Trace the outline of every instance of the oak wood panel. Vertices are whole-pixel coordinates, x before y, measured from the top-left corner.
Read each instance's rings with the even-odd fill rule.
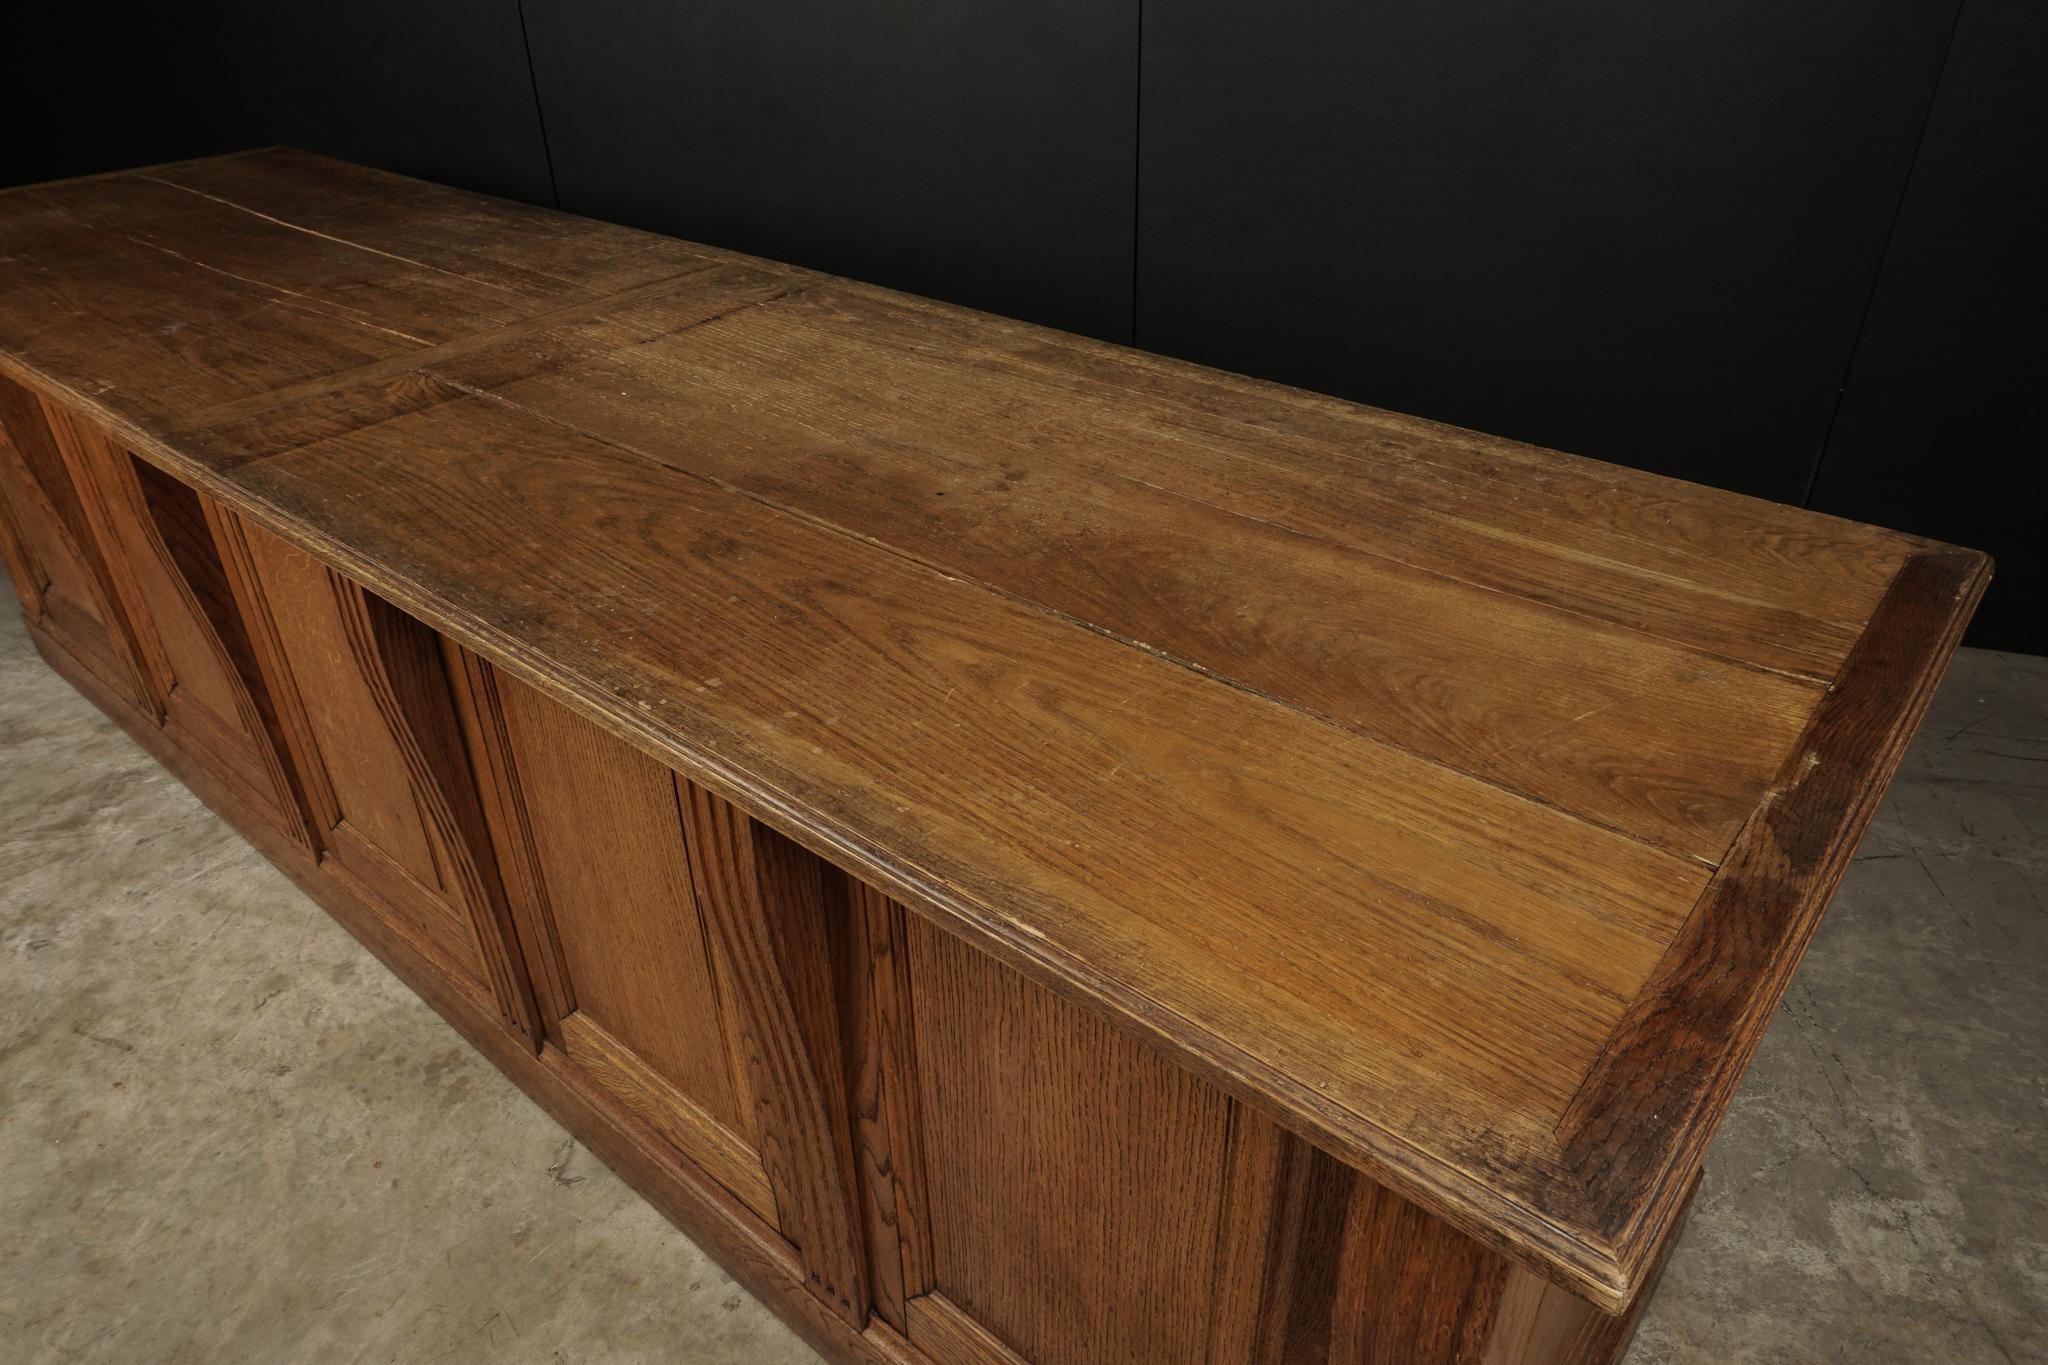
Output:
[[[1271,1359],[1271,1352],[1261,1354],[1261,1343],[1277,1335],[1267,1326],[1268,1305],[1291,1278],[1279,1264],[1298,1241],[1279,1232],[1284,1218],[1276,1212],[1294,1202],[1287,1196],[1307,1184],[1292,1169],[1291,1155],[1300,1150],[1284,1130],[1240,1106],[1230,1116],[1222,1211],[1217,1224],[1215,1287],[1209,1300],[1209,1357],[1216,1362],[1250,1362]]]
[[[933,1360],[946,1362],[950,1365],[1034,1365],[987,1330],[967,1312],[936,1290],[910,1299],[906,1311],[909,1324],[906,1337],[913,1347]]]
[[[1509,1263],[1410,1204],[1368,1182],[1358,1182],[1349,1204],[1332,1319],[1329,1360],[1347,1365],[1446,1365],[1480,1358],[1494,1332],[1496,1315],[1509,1271]]]
[[[857,1181],[827,917],[846,913],[843,880],[826,876],[817,858],[679,776],[675,779],[698,903],[715,936],[722,977],[735,991],[764,1166],[775,1195],[780,1230],[797,1246],[811,1288],[856,1326],[866,1322],[870,1309],[858,1209]]]
[[[32,480],[44,496],[44,507],[55,515],[97,593],[96,609],[137,673],[148,710],[162,723],[175,681],[139,578],[146,570],[127,550],[121,522],[133,518],[132,499],[125,496],[112,447],[99,429],[39,395],[34,404],[45,439],[26,444]]]
[[[725,1126],[744,1136],[753,1126],[738,1097],[705,927],[697,909],[672,772],[514,679],[495,679],[506,719],[509,767],[533,848],[546,921],[552,928],[575,1012],[600,1026],[655,1073]]]
[[[187,707],[199,710],[223,740],[248,742],[254,738],[236,654],[224,636],[238,618],[217,561],[199,496],[180,483],[96,438],[93,470],[102,482],[109,526],[132,593],[131,612],[140,633],[145,624],[165,668],[162,682],[168,719]]]
[[[514,763],[509,723],[503,699],[503,679],[497,670],[476,655],[444,638],[443,647],[457,694],[457,707],[515,929],[514,933],[544,1027],[567,1017],[576,1010],[576,997],[563,954],[528,807]]]
[[[1610,1318],[1526,1269],[1510,1268],[1481,1365],[1590,1365],[1618,1357],[1627,1329],[1623,1319]]]
[[[346,821],[392,864],[424,887],[439,888],[439,873],[427,828],[411,789],[402,752],[386,726],[369,685],[363,679],[341,613],[336,576],[320,562],[253,526],[245,532],[270,618],[280,640],[304,723],[305,750],[300,756],[302,767],[320,777],[320,814],[330,832]]]
[[[755,1148],[734,1134],[729,1123],[709,1113],[645,1062],[640,1054],[579,1011],[559,1020],[552,1031],[559,1036],[564,1054],[602,1088],[619,1098],[633,1114],[691,1159],[762,1218],[776,1218],[773,1192]]]
[[[1186,492],[1187,442],[1168,445],[1125,416],[1125,393],[1066,394],[943,353],[880,291],[823,284],[696,326],[666,297],[450,360],[421,357],[420,368],[908,554],[1462,770],[1709,863],[1718,860],[1797,735],[1824,685],[1738,663],[1461,577],[1457,565],[1415,568],[1358,530],[1340,540],[1230,508],[1228,491]],[[1210,481],[1227,481],[1227,456],[1211,461]],[[1053,429],[1018,412],[1054,410]]]
[[[500,1012],[513,1029],[538,1049],[542,1034],[502,887],[453,698],[441,641],[431,630],[356,585],[335,578],[334,586],[343,626],[362,677],[391,737],[395,740],[431,838],[449,906],[458,920],[465,921]]]
[[[935,1289],[1024,1358],[1045,1365],[1104,1360],[1201,1361],[1208,1357],[1208,1317],[1186,1307],[1214,1293],[1230,1105],[1229,1100],[1085,1012],[920,920],[910,925],[910,964],[932,1235],[931,1278]]]
[[[7,444],[4,427],[0,427],[0,563],[4,565],[25,617],[32,624],[44,615],[43,596],[51,580],[31,549],[31,532],[26,528],[40,524],[26,504],[25,485],[16,472],[18,461]]]
[[[1632,1302],[1759,1028],[1896,759],[1986,572],[1973,556],[1890,627],[1889,587],[1938,546],[710,252],[694,274],[642,274],[615,311],[546,264],[522,274],[518,237],[566,261],[574,229],[507,221],[494,247],[488,200],[387,185],[278,154],[307,185],[264,191],[251,158],[152,173],[125,203],[120,178],[0,196],[0,371],[32,381],[151,461],[894,897],[1115,1020],[1468,1234],[1617,1309]],[[1754,861],[1744,832],[1770,825],[1799,836],[1755,945],[1684,929],[1718,862],[1732,878]],[[518,330],[421,346],[381,328],[411,307],[421,272],[451,271],[477,324]],[[1695,681],[1663,667],[1615,668],[1616,650],[1636,662],[1696,655],[1765,719],[1692,688],[1694,713],[1741,738],[1708,753],[1654,704]],[[1557,625],[1557,648],[1488,653],[1439,601]],[[1052,542],[1112,568],[1108,593],[1054,555],[1007,564],[1035,498]],[[1734,978],[1733,1005],[1661,986],[1688,953]],[[643,358],[618,347],[619,327],[702,284]],[[266,245],[326,213],[387,244]],[[1664,1012],[1683,1024],[1682,1064],[1659,1074],[1638,1021]],[[618,396],[559,421],[550,364]],[[171,177],[241,178],[156,221]],[[641,433],[626,409],[671,406],[706,430]],[[844,1073],[808,1025],[814,1077]],[[1593,679],[1603,712],[1554,705]],[[1366,588],[1389,592],[1382,621],[1357,615]],[[357,314],[336,310],[353,279],[373,288]],[[1411,685],[1387,700],[1371,689],[1408,664]],[[1828,782],[1780,778],[1818,753]],[[1369,661],[1344,653],[1349,633],[1375,640]]]
[[[125,612],[117,596],[102,548],[53,424],[54,411],[38,394],[21,385],[0,378],[0,494],[9,506],[10,568],[29,619],[62,635],[67,646],[155,721],[162,719],[161,698],[147,673]]]
[[[1211,1360],[1218,1365],[1240,1361],[1266,1365],[1319,1365],[1328,1360],[1346,1217],[1359,1176],[1267,1120],[1239,1107],[1233,1113],[1228,1184],[1219,1243],[1217,1282],[1211,1306]]]

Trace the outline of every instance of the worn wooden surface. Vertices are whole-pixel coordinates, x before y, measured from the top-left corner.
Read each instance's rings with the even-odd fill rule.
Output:
[[[88,417],[132,450],[715,795],[1144,1041],[1486,1247],[1619,1310],[1646,1280],[1722,1109],[1989,573],[1983,558],[1876,530],[1209,371],[813,274],[273,150],[0,194],[0,369]],[[835,1169],[770,1179],[807,1234],[804,1261],[849,1316],[870,1292],[857,1229],[884,1217],[859,1170],[891,1119],[861,1137],[806,1107],[775,1135]],[[10,571],[79,629],[106,683],[136,651],[62,509],[6,536]],[[754,1060],[787,1092],[849,1067],[816,1003],[776,999],[764,976],[751,1003],[808,1046]],[[475,820],[464,810],[364,832],[431,886],[434,851]],[[820,933],[793,913],[781,942],[727,944],[770,965]],[[11,433],[15,486],[46,456]],[[891,1311],[917,1297],[892,1277],[876,1287]]]

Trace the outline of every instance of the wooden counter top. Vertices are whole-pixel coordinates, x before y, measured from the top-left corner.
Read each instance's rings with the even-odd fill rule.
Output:
[[[273,149],[0,194],[0,367],[94,414],[144,455],[827,857],[1144,1038],[1425,1207],[1611,1309],[1628,1303],[1990,573],[1983,555],[1189,365],[801,270]]]

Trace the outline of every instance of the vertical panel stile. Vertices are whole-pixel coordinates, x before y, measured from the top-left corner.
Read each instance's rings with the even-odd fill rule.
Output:
[[[865,1325],[871,1308],[855,1190],[857,1186],[828,918],[846,909],[827,900],[844,886],[814,856],[679,776],[677,780],[697,898],[736,996],[763,1158],[774,1193],[782,1232],[796,1245],[812,1291],[855,1327]]]
[[[452,641],[443,641],[451,682],[458,690],[460,716],[464,731],[518,939],[544,1025],[534,1039],[537,1048],[551,1021],[560,1020],[576,1010],[575,993],[563,957],[529,810],[518,787],[517,765],[503,695],[496,670]]]
[[[876,1315],[899,1332],[907,1331],[906,1302],[929,1290],[928,1249],[930,1240],[916,1091],[913,1028],[904,907],[849,876],[846,914],[831,917],[843,1024],[847,1086],[871,1292]]]

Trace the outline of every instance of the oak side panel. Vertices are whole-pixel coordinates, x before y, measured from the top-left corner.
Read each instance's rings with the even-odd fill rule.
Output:
[[[7,436],[4,422],[0,422],[0,563],[4,565],[26,621],[35,625],[44,615],[43,596],[51,581],[35,552],[31,536],[41,525],[32,509],[20,461]]]
[[[1071,1365],[1112,1359],[1183,1363],[1205,1360],[1229,1126],[1229,1100],[1098,1019],[922,921],[911,921],[909,938],[935,1289],[1019,1355],[1040,1365]]]
[[[525,962],[541,1010],[543,1032],[589,1080],[763,1217],[775,1217],[775,1201],[755,1135],[753,1106],[740,1070],[730,986],[720,986],[695,896],[673,772],[457,646],[446,650]]]
[[[906,1307],[908,1339],[913,1348],[932,1360],[950,1365],[1035,1365],[1008,1346],[957,1305],[936,1290],[910,1299]]]
[[[775,1218],[774,1196],[756,1148],[645,1064],[639,1055],[580,1012],[559,1020],[553,1029],[563,1055],[594,1084],[764,1219]]]
[[[266,532],[249,525],[244,531],[266,604],[295,687],[291,689],[303,715],[305,736],[316,748],[301,758],[323,778],[319,813],[330,832],[346,823],[370,846],[422,886],[438,887],[438,875],[425,823],[410,792],[403,755],[385,725],[368,685],[363,681],[339,613],[335,576],[319,561]]]

